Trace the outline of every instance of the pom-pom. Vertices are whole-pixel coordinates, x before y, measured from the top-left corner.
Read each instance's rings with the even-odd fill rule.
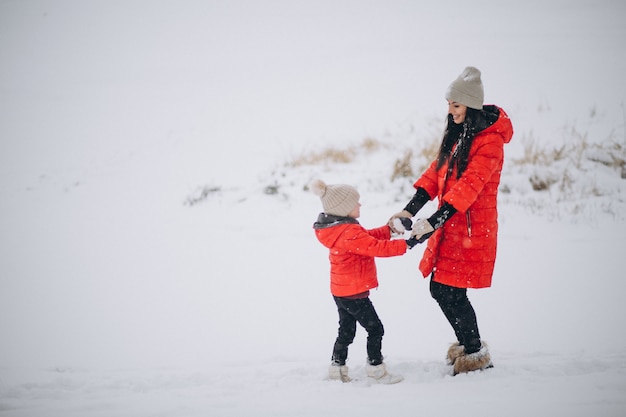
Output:
[[[465,81],[472,81],[479,80],[481,76],[481,74],[480,70],[474,67],[469,66],[465,68],[460,77],[461,78]]]
[[[318,196],[321,197],[326,193],[327,185],[322,180],[318,179],[312,181],[309,186],[311,191]]]

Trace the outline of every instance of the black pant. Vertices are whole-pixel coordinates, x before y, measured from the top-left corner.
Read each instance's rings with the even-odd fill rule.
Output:
[[[357,322],[368,332],[367,345],[368,363],[372,365],[378,365],[382,363],[383,359],[381,351],[384,332],[383,325],[378,316],[372,303],[369,298],[353,299],[338,297],[333,297],[338,308],[339,322],[338,336],[334,345],[332,359],[333,363],[339,365],[345,365],[348,354],[348,347],[353,341],[356,334],[356,324]]]
[[[467,354],[473,353],[479,351],[481,347],[481,342],[475,312],[467,296],[467,289],[453,287],[435,282],[431,276],[430,289],[432,297],[436,300],[447,319],[453,328],[460,345],[463,345]]]

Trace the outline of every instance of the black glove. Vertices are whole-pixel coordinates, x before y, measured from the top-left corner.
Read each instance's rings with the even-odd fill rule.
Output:
[[[422,242],[420,242],[414,237],[409,238],[411,239],[405,240],[405,241],[409,249],[411,249],[416,245]]]
[[[406,230],[411,230],[412,228],[412,220],[409,218],[403,217],[399,217],[399,219]]]

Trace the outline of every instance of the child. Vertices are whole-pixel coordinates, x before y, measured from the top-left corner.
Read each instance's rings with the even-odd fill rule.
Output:
[[[403,376],[388,374],[381,352],[382,339],[384,332],[383,326],[369,297],[369,290],[378,287],[375,257],[388,257],[401,255],[418,242],[414,239],[407,241],[401,239],[391,240],[391,231],[388,225],[370,230],[363,228],[356,219],[360,216],[359,194],[354,187],[347,185],[328,185],[319,179],[310,184],[311,191],[320,197],[324,209],[313,226],[318,240],[329,249],[331,291],[338,309],[339,321],[338,337],[335,342],[329,372],[330,379],[346,382],[350,381],[346,361],[348,354],[348,346],[352,343],[355,336],[357,322],[367,330],[367,360],[366,371],[368,376],[378,383],[391,384],[403,381]]]

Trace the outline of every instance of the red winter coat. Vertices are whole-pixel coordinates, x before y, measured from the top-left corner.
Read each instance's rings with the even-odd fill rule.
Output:
[[[367,230],[354,219],[332,216],[321,213],[317,221],[314,225],[316,235],[319,241],[329,249],[330,271],[330,288],[333,295],[339,297],[347,297],[365,292],[378,286],[375,257],[388,257],[401,255],[405,253],[407,249],[406,242],[402,239],[390,240],[390,230],[388,226]]]
[[[499,116],[495,123],[476,134],[470,150],[467,168],[457,181],[456,169],[445,181],[447,164],[437,170],[437,161],[433,162],[420,178],[414,184],[415,188],[422,187],[432,197],[438,197],[440,207],[446,201],[459,211],[445,222],[430,238],[419,267],[425,278],[435,270],[434,281],[458,288],[481,288],[491,286],[496,256],[498,224],[497,219],[497,194],[503,162],[503,146],[511,140],[513,133],[512,123],[503,109],[486,105],[485,110],[499,111]]]

